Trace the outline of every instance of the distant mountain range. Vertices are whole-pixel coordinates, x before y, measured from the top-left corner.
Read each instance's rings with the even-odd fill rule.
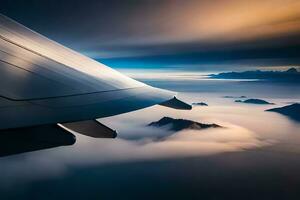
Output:
[[[223,96],[223,98],[248,98],[245,96]]]
[[[249,99],[245,100],[244,101],[242,100],[235,100],[235,102],[243,103],[256,104],[273,104],[275,103],[271,103],[261,99]]]
[[[234,72],[228,72],[216,74],[210,74],[209,76],[210,78],[221,79],[259,79],[270,80],[285,81],[289,82],[291,81],[296,82],[300,82],[300,72],[295,68],[291,68],[285,71],[264,71],[258,70],[254,71]]]
[[[295,103],[287,106],[276,108],[270,109],[265,111],[267,111],[276,112],[284,115],[289,117],[294,120],[300,122],[300,105],[299,103]]]
[[[164,117],[157,121],[153,122],[149,124],[148,125],[148,126],[159,127],[163,127],[167,128],[172,131],[180,131],[186,129],[200,130],[210,128],[219,128],[222,126],[215,124],[205,124],[189,120],[183,119],[176,119],[169,117]]]

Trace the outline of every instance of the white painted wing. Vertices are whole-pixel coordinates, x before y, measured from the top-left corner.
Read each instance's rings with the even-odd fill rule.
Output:
[[[98,62],[61,45],[35,32],[0,14],[0,129],[14,128],[26,126],[31,126],[43,124],[58,123],[84,120],[111,116],[143,108],[169,100],[174,96],[173,92],[154,88],[125,76],[118,72]]]

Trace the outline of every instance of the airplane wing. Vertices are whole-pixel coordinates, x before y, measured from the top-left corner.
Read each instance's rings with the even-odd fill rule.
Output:
[[[111,116],[132,111],[161,103],[166,106],[178,108],[178,104],[174,107],[170,100],[175,96],[174,92],[164,90],[152,87],[127,77],[116,71],[98,62],[53,41],[0,14],[0,126],[0,130],[14,128],[51,124],[64,123],[68,124],[72,127],[78,127],[68,123],[70,123]],[[182,109],[191,109],[186,106]],[[179,101],[175,97],[173,100]]]

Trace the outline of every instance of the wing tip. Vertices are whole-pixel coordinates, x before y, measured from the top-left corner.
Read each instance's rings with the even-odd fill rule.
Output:
[[[191,110],[192,108],[192,106],[187,103],[184,102],[176,98],[176,96],[173,97],[173,98],[169,100],[159,104],[160,105],[176,109],[183,110]]]

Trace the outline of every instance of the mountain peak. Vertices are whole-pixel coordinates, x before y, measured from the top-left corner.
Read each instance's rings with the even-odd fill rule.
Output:
[[[275,103],[271,103],[261,99],[248,99],[243,101],[241,100],[235,100],[235,102],[243,103],[256,104],[273,104]]]
[[[291,68],[290,68],[285,72],[290,73],[298,73],[297,69],[293,67]]]
[[[222,127],[216,124],[205,124],[189,120],[183,119],[174,119],[170,117],[163,117],[158,121],[150,123],[148,126],[161,127],[168,127],[169,130],[175,131],[179,131],[184,129],[188,129],[199,130],[209,128],[215,128]]]
[[[265,110],[267,111],[276,112],[289,117],[294,120],[300,122],[300,105],[299,103],[296,103],[282,107]]]

